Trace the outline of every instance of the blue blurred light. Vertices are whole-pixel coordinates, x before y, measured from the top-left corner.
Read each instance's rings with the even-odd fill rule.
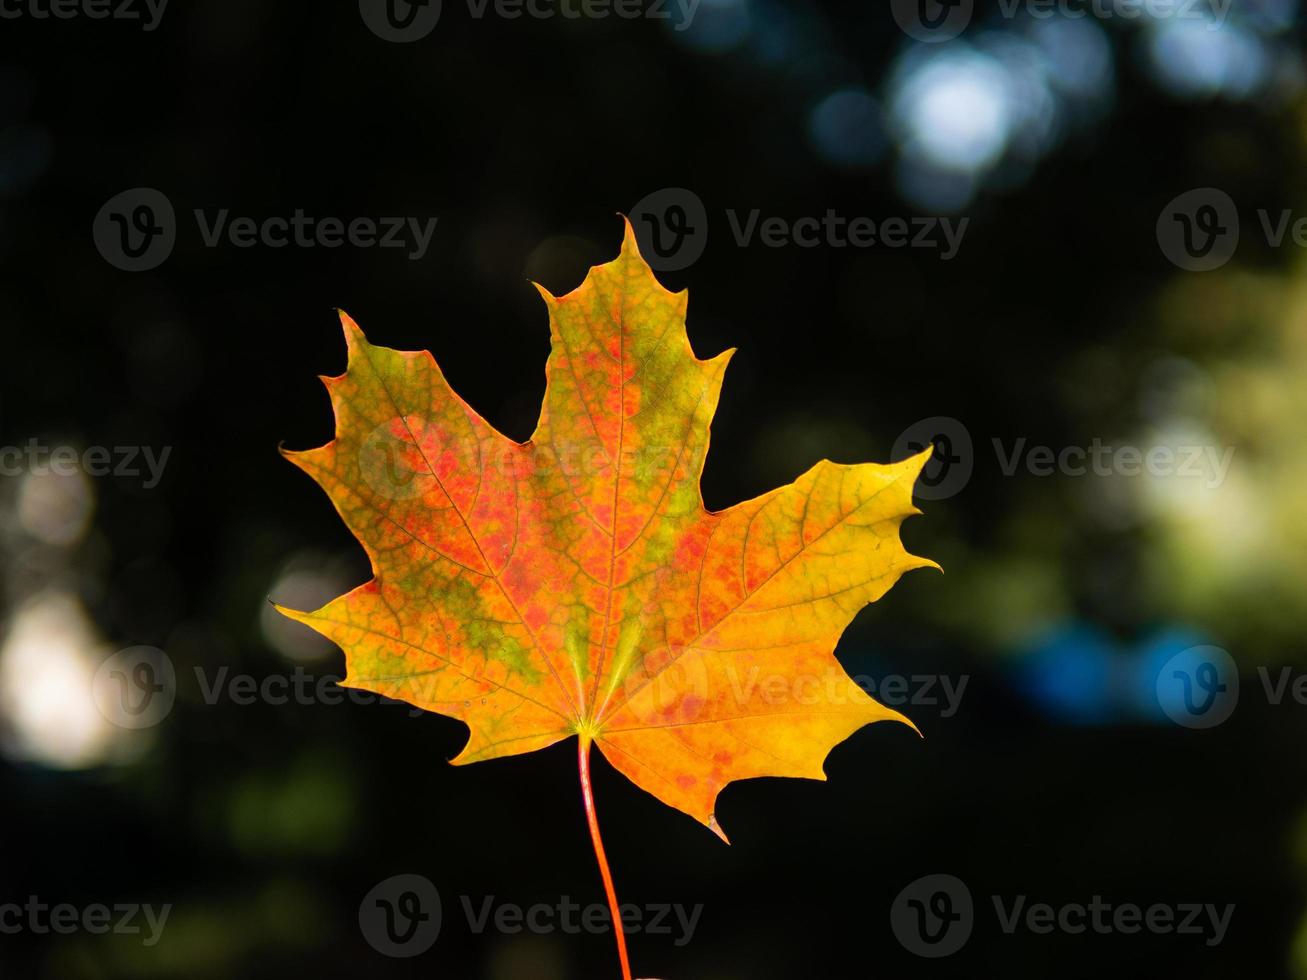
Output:
[[[820,31],[814,21],[812,11],[787,4],[770,2],[766,0],[751,0],[754,15],[751,19],[750,50],[759,63],[774,68],[790,64],[814,47],[822,47],[819,36]]]
[[[940,169],[914,157],[901,157],[896,161],[894,177],[897,190],[904,199],[923,211],[931,213],[950,213],[958,211],[971,201],[977,187],[977,180],[973,174]]]
[[[1153,26],[1148,49],[1153,70],[1161,84],[1177,96],[1188,98],[1222,96],[1232,99],[1246,99],[1256,94],[1271,78],[1271,58],[1262,40],[1236,24],[1228,22],[1214,29],[1214,22],[1194,20],[1173,20]]]
[[[1032,21],[1029,27],[1030,37],[1043,54],[1047,73],[1054,86],[1063,93],[1075,98],[1101,97],[1114,81],[1114,69],[1111,45],[1101,25],[1095,20],[1060,18]]]
[[[1292,26],[1298,13],[1299,4],[1298,0],[1244,0],[1239,11],[1243,19],[1261,32],[1267,34],[1275,34],[1284,32]]]
[[[38,126],[20,125],[0,131],[0,196],[15,196],[23,193],[45,173],[51,161],[52,147],[50,136],[47,130]]]
[[[1065,723],[1094,725],[1143,721],[1165,725],[1186,714],[1178,700],[1187,694],[1179,684],[1164,683],[1163,673],[1188,665],[1194,676],[1210,641],[1200,632],[1184,624],[1170,624],[1157,629],[1132,646],[1120,646],[1108,633],[1090,622],[1074,621],[1060,624],[1037,637],[1012,661],[1012,682],[1017,691],[1051,718]],[[1237,689],[1237,678],[1229,678],[1229,686]]]
[[[1168,718],[1164,706],[1159,703],[1158,675],[1170,661],[1187,651],[1198,649],[1211,642],[1209,638],[1185,626],[1173,626],[1156,633],[1142,645],[1142,650],[1132,665],[1132,673],[1129,693],[1132,706],[1139,716],[1157,723],[1168,723]]]
[[[829,163],[848,168],[870,167],[879,161],[884,152],[886,144],[882,126],[880,107],[870,94],[860,89],[844,89],[830,94],[815,106],[809,116],[809,136],[814,147],[820,156]]]
[[[748,0],[698,0],[697,6],[669,4],[672,15],[667,23],[676,38],[687,46],[702,52],[716,54],[730,51],[738,47],[749,35],[752,21]]]
[[[1014,666],[1014,681],[1018,690],[1047,714],[1057,720],[1077,724],[1099,724],[1109,721],[1117,712],[1116,656],[1110,636],[1086,623],[1067,623],[1055,628],[1031,645]]]
[[[1029,161],[1040,157],[1053,145],[1059,130],[1058,109],[1049,78],[1046,58],[1037,46],[1018,35],[991,33],[981,36],[978,42],[982,51],[1002,66],[1006,79],[1005,91],[1011,120],[1008,137],[1008,148]]]
[[[905,152],[921,157],[940,168],[974,172],[987,168],[999,159],[1007,145],[1014,121],[1013,95],[1010,79],[1000,62],[971,48],[958,46],[936,53],[914,54],[903,62],[891,82],[890,109]]]

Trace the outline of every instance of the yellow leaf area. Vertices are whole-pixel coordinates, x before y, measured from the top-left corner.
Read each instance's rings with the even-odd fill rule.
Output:
[[[724,372],[733,350],[702,361],[691,350],[685,327],[686,294],[665,291],[640,255],[628,223],[618,259],[591,269],[582,286],[559,298],[540,290],[548,308],[552,345],[541,417],[529,442],[515,443],[492,428],[451,389],[431,355],[373,346],[349,317],[341,315],[349,353],[346,373],[325,380],[336,415],[336,439],[321,448],[285,454],[322,486],[371,559],[374,579],[313,612],[282,611],[341,645],[347,656],[347,686],[363,688],[459,719],[472,731],[458,764],[529,752],[576,734],[598,746],[608,761],[640,787],[723,835],[713,815],[716,796],[730,781],[762,776],[824,778],[823,761],[832,747],[869,722],[904,717],[874,701],[848,677],[832,654],[838,638],[859,610],[885,593],[904,571],[935,563],[908,554],[899,541],[899,524],[913,513],[911,488],[930,451],[892,465],[819,463],[793,483],[720,512],[706,511],[698,488]]]

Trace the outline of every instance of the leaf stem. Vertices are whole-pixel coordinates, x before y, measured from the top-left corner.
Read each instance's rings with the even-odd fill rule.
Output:
[[[592,788],[589,759],[592,738],[586,733],[581,733],[578,739],[578,759],[583,801],[592,842],[605,889],[622,969],[623,980],[632,980],[620,910],[598,823]]]

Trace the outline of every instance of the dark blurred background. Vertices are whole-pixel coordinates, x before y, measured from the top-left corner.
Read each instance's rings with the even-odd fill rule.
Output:
[[[270,612],[268,596],[307,609],[368,578],[366,560],[322,493],[275,451],[326,442],[333,420],[317,375],[340,373],[345,352],[332,307],[348,309],[377,344],[432,351],[455,387],[492,423],[518,440],[530,433],[545,381],[547,315],[529,280],[562,294],[618,251],[623,211],[648,235],[681,228],[686,250],[662,258],[664,284],[690,290],[689,337],[702,357],[736,345],[703,483],[707,505],[719,509],[792,479],[818,459],[887,461],[933,439],[940,446],[905,541],[946,571],[913,573],[858,618],[837,649],[843,664],[920,725],[864,728],[829,756],[829,783],[764,779],[730,786],[718,805],[731,847],[597,762],[597,801],[622,901],[703,909],[693,930],[630,936],[636,976],[668,978],[1067,976],[1307,977],[1306,707],[1293,699],[1307,625],[1307,276],[1292,226],[1306,207],[1307,98],[1297,0],[1190,7],[1021,3],[911,6],[746,0],[635,4],[636,17],[540,16],[446,0],[433,27],[430,6],[230,0],[126,7],[6,0],[0,18],[0,307],[4,337],[0,475],[0,903],[172,906],[162,932],[43,931],[25,908],[1,920],[0,976],[21,978],[438,977],[545,980],[619,975],[609,934],[474,929],[462,907],[603,902],[581,810],[572,745],[455,770],[463,726],[393,705],[233,696],[229,680],[339,676],[341,652]],[[1004,929],[993,905],[1026,902],[1235,906],[1223,935]],[[204,216],[438,219],[427,248],[205,243]],[[386,957],[359,918],[369,891],[402,872],[425,876],[443,899],[440,937],[420,956]],[[944,218],[965,231],[953,255],[938,246],[736,234],[756,209],[758,220]],[[905,895],[929,874],[953,875],[975,901],[971,937],[952,955],[926,959],[902,931]],[[118,717],[102,703],[111,654],[144,645],[164,652],[176,676],[160,717]],[[1025,455],[1109,446],[1097,472]],[[1177,464],[1142,471],[1121,448],[1173,450]]]

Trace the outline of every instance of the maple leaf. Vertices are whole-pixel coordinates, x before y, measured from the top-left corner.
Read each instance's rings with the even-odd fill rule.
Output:
[[[322,486],[371,559],[374,579],[311,613],[278,608],[339,644],[347,655],[347,686],[366,689],[462,720],[472,734],[456,765],[531,751],[577,734],[585,804],[611,904],[616,904],[593,813],[588,764],[591,743],[631,781],[725,837],[714,818],[715,799],[727,782],[761,776],[824,778],[823,761],[832,747],[869,722],[907,719],[870,698],[841,668],[832,650],[857,611],[886,592],[904,571],[935,563],[906,553],[899,540],[899,524],[912,513],[912,486],[931,450],[891,465],[819,463],[789,485],[717,513],[704,509],[699,484],[724,371],[734,350],[700,361],[690,347],[685,327],[686,294],[665,291],[640,255],[628,221],[619,258],[591,269],[581,287],[559,298],[537,286],[548,307],[552,345],[540,422],[529,441],[517,444],[492,428],[451,389],[429,352],[400,352],[370,344],[353,320],[341,313],[349,353],[346,373],[325,379],[336,416],[336,438],[322,448],[284,454]]]

